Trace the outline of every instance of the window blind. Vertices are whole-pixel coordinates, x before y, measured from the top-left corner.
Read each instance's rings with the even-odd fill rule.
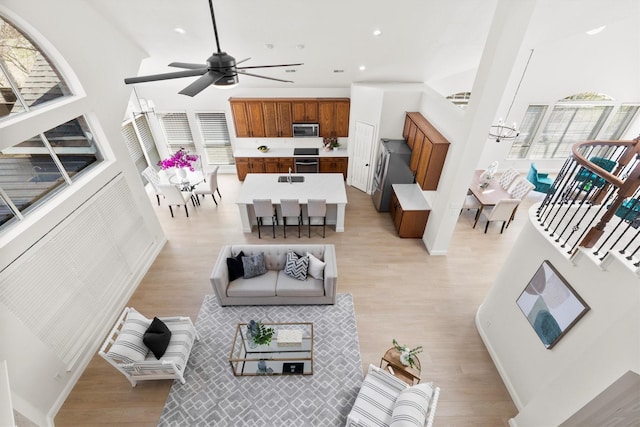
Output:
[[[227,124],[226,117],[224,112],[208,112],[204,113],[196,113],[196,117],[198,125],[204,144],[206,157],[209,164],[233,164],[233,157]]]
[[[121,132],[125,141],[130,157],[136,165],[136,169],[141,172],[147,167],[147,163],[143,153],[142,148],[139,141],[132,122],[127,122],[121,127]]]
[[[149,160],[150,164],[154,166],[157,165],[160,160],[160,158],[154,138],[149,125],[147,117],[143,115],[144,116],[139,116],[135,119],[135,123],[137,131],[145,151]]]
[[[181,147],[190,152],[195,153],[196,149],[193,141],[193,137],[191,131],[186,113],[182,112],[175,113],[159,113],[158,115],[168,146],[170,152],[172,153],[180,149]]]

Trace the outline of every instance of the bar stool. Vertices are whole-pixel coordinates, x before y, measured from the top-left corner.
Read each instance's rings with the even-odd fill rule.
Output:
[[[298,237],[300,237],[300,232],[302,221],[302,212],[300,204],[298,199],[281,199],[280,201],[282,220],[283,218],[284,238],[286,237],[287,218],[296,218],[298,227]]]
[[[309,239],[311,236],[311,222],[312,218],[322,218],[323,234],[323,238],[325,238],[326,218],[326,199],[308,199],[307,205],[308,215],[308,233]]]
[[[277,214],[274,206],[271,199],[253,199],[253,205],[255,214],[258,227],[259,238],[261,238],[261,233],[260,228],[263,223],[263,218],[270,217],[272,221],[273,238],[275,238],[275,226],[277,222]]]

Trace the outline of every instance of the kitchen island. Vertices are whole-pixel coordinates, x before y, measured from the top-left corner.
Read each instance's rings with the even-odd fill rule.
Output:
[[[338,173],[306,174],[291,174],[292,178],[298,180],[302,178],[304,182],[278,182],[279,177],[287,177],[287,174],[247,174],[241,188],[236,202],[239,208],[243,231],[247,233],[252,232],[252,227],[256,222],[253,206],[253,199],[271,199],[278,212],[278,219],[281,220],[279,205],[281,199],[298,199],[302,206],[304,223],[308,221],[306,213],[306,204],[308,199],[325,199],[327,206],[327,224],[335,224],[336,232],[344,232],[344,218],[347,199],[343,175]]]

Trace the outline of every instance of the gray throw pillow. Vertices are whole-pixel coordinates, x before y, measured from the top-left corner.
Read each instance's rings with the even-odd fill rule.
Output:
[[[309,256],[303,256],[301,257],[292,251],[288,251],[286,258],[286,262],[284,272],[291,277],[303,281],[307,279],[309,260]]]
[[[242,260],[244,272],[243,278],[247,279],[261,275],[265,274],[267,271],[264,255],[264,253],[260,253],[260,254],[248,257],[242,257]]]

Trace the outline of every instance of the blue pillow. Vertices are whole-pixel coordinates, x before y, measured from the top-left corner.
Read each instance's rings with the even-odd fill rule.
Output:
[[[242,257],[242,261],[244,272],[243,278],[247,279],[261,275],[265,274],[267,271],[264,255],[264,253],[260,253],[260,254],[249,257]]]

